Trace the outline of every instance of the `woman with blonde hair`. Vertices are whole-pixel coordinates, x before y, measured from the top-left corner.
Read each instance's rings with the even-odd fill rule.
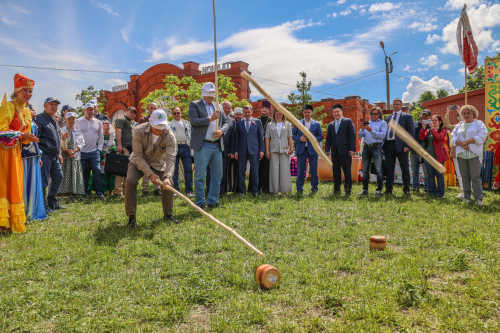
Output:
[[[272,122],[267,126],[265,140],[266,157],[270,159],[269,180],[269,188],[271,193],[278,195],[279,192],[283,194],[290,193],[292,187],[291,180],[289,155],[293,154],[293,144],[291,123],[287,122],[284,115],[276,109],[272,117]]]
[[[481,173],[483,154],[483,145],[487,138],[488,134],[487,128],[483,122],[477,119],[479,114],[476,108],[471,105],[463,105],[460,110],[460,115],[463,119],[454,129],[451,136],[451,144],[456,147],[456,153],[464,190],[464,202],[469,202],[471,198],[471,189],[474,193],[475,202],[478,206],[483,204],[483,191],[481,177]]]

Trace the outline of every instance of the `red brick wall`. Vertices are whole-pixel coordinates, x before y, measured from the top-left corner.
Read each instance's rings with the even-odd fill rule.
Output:
[[[465,93],[449,96],[431,101],[425,102],[423,103],[423,107],[429,109],[432,113],[432,115],[439,115],[444,118],[448,105],[456,105],[463,106],[465,103]],[[478,120],[485,122],[485,88],[483,88],[468,92],[467,97],[467,104],[472,105],[478,110],[479,114]],[[453,124],[459,123],[456,118],[456,113],[450,112],[450,123]]]

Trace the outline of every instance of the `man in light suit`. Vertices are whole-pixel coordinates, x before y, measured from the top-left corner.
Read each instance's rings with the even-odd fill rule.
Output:
[[[325,150],[327,155],[331,155],[333,167],[334,189],[333,194],[340,194],[342,171],[344,172],[345,182],[344,187],[346,196],[351,196],[352,182],[351,168],[352,162],[352,155],[354,155],[356,147],[356,137],[355,128],[353,122],[350,118],[343,117],[343,112],[342,107],[339,103],[333,106],[333,114],[334,120],[329,124],[327,134],[325,145]]]
[[[386,137],[383,147],[387,167],[386,190],[383,194],[392,195],[395,171],[396,159],[398,159],[402,172],[403,184],[404,186],[403,191],[405,195],[410,195],[410,175],[408,159],[410,147],[398,137],[396,136],[394,131],[389,128]],[[386,118],[386,122],[388,123],[393,119],[413,137],[415,128],[412,116],[401,111],[403,105],[401,99],[397,98],[393,100],[393,113]]]
[[[218,203],[223,170],[222,159],[222,152],[224,149],[224,144],[221,137],[227,133],[229,125],[226,117],[213,102],[215,91],[215,85],[209,81],[202,86],[202,99],[190,102],[189,109],[189,117],[192,128],[191,142],[191,147],[194,151],[195,177],[194,181],[195,189],[195,203],[204,210],[206,202],[210,208],[220,207],[225,208]],[[204,185],[205,179],[205,174],[208,166],[210,166],[211,174],[211,181],[207,201],[205,197]],[[215,130],[217,121],[219,125],[219,129]]]
[[[251,189],[252,194],[257,198],[259,195],[258,183],[259,167],[259,161],[263,158],[265,149],[262,125],[260,120],[252,117],[252,107],[249,105],[245,105],[243,109],[244,118],[236,123],[236,139],[234,143],[234,147],[235,157],[238,161],[239,171],[239,176],[240,196],[245,196],[245,176],[247,161],[250,161]]]
[[[304,174],[306,166],[306,161],[309,160],[309,165],[311,176],[311,181],[312,193],[316,194],[318,190],[318,155],[313,146],[308,142],[308,138],[295,126],[292,131],[293,136],[293,140],[296,144],[297,166],[298,171],[296,185],[298,195],[303,193],[304,178]],[[306,105],[303,111],[304,119],[299,121],[315,136],[319,144],[323,139],[323,136],[320,123],[312,119],[314,108],[310,105]]]

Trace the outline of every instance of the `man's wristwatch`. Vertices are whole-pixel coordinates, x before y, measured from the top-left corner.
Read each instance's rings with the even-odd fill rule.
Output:
[[[168,176],[166,176],[165,179],[170,179],[168,180],[172,181],[172,178]]]

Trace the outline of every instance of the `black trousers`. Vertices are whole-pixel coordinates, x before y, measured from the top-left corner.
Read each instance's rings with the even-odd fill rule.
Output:
[[[395,140],[386,140],[384,144],[384,153],[387,167],[386,188],[387,193],[393,191],[394,178],[395,174],[396,159],[398,160],[402,173],[402,178],[404,187],[403,190],[405,193],[410,191],[410,178],[409,162],[408,160],[409,156],[409,152],[397,152]]]
[[[342,171],[344,172],[345,182],[344,186],[345,190],[351,190],[352,186],[352,175],[351,173],[352,157],[348,155],[341,155],[337,152],[336,154],[331,156],[332,158],[333,169],[334,187],[334,191],[340,191],[342,180]]]

